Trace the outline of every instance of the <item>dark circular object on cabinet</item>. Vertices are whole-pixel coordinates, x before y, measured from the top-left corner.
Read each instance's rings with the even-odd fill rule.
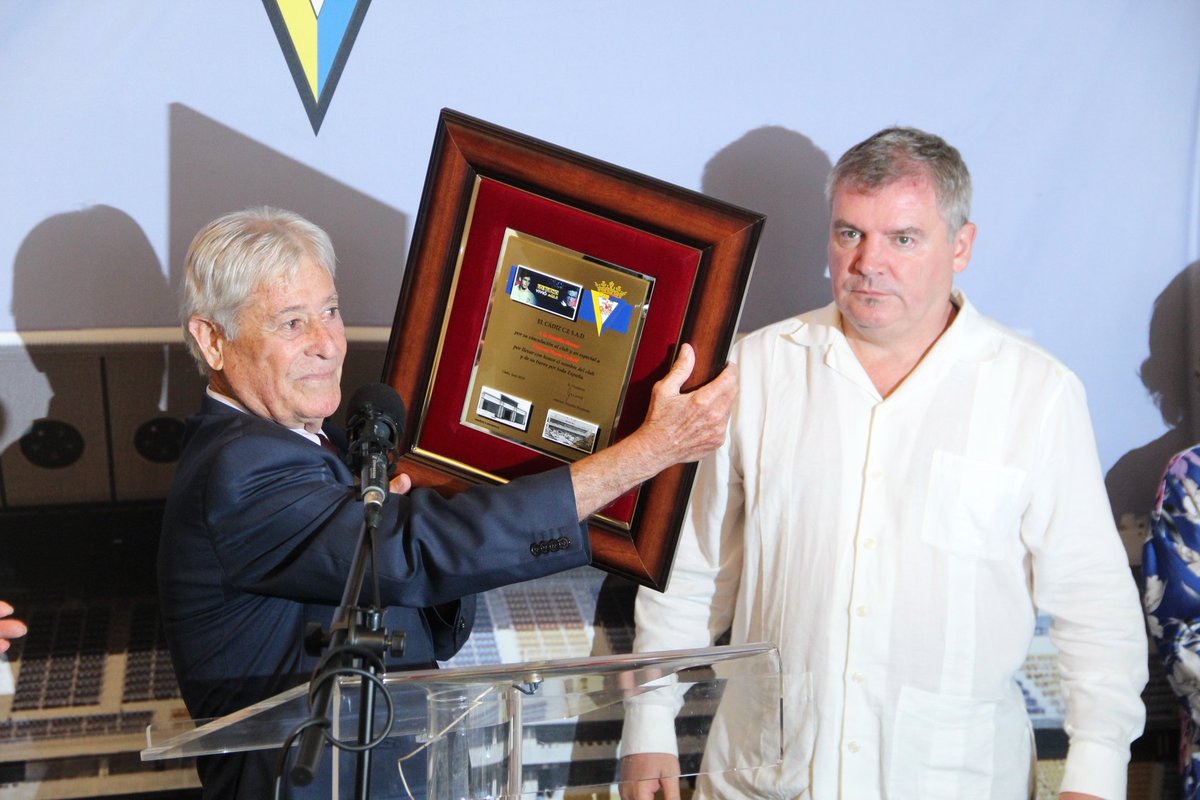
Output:
[[[19,439],[19,448],[23,455],[33,464],[42,468],[53,469],[65,468],[77,462],[84,452],[84,438],[78,429],[66,422],[52,419],[42,419],[34,422],[29,431]]]
[[[184,423],[176,418],[163,416],[151,419],[143,423],[135,432],[134,445],[137,452],[147,460],[157,463],[172,463],[178,460],[182,450],[184,432],[185,428]]]

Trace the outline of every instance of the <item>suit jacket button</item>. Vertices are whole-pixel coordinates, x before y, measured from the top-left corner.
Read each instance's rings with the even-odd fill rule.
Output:
[[[566,536],[558,538],[557,542],[559,549],[566,550],[570,545],[570,539]]]
[[[542,551],[542,542],[538,542],[530,545],[530,551],[533,556],[537,556],[541,555]]]

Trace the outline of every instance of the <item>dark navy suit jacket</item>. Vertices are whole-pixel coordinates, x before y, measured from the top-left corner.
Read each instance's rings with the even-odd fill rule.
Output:
[[[363,522],[363,510],[350,470],[332,453],[280,425],[237,410],[206,396],[200,412],[188,420],[184,448],[165,509],[158,565],[162,618],[184,701],[194,719],[218,718],[310,679],[317,659],[304,653],[302,640],[307,624],[315,621],[327,629],[343,594]],[[591,556],[585,527],[578,522],[569,470],[565,467],[500,486],[475,487],[448,500],[425,488],[387,497],[377,535],[377,566],[387,629],[406,634],[404,656],[390,660],[388,669],[427,668],[452,656],[465,642],[474,619],[474,593],[588,564]],[[201,758],[199,768],[206,798],[269,798],[277,751],[244,754]],[[384,797],[396,771],[394,761],[375,757],[372,797]],[[328,770],[305,792],[289,787],[288,798],[328,796]],[[344,434],[326,429],[332,438],[344,445]]]

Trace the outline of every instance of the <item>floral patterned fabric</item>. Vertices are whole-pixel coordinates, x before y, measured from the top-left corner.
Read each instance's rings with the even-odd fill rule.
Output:
[[[1183,797],[1187,800],[1200,800],[1200,445],[1173,456],[1169,462],[1159,489],[1156,506],[1152,515],[1149,537],[1143,547],[1143,600],[1151,636],[1164,665],[1169,684],[1181,702],[1183,715],[1180,763]]]

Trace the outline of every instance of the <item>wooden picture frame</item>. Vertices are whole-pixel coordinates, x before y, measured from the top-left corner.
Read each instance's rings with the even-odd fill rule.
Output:
[[[382,377],[409,403],[398,465],[417,484],[451,495],[477,482],[500,482],[563,464],[564,460],[463,424],[462,409],[496,292],[491,289],[503,233],[517,230],[602,263],[631,268],[654,281],[653,302],[647,302],[639,341],[629,370],[613,441],[634,430],[645,416],[652,384],[666,374],[681,343],[691,343],[698,359],[685,391],[709,381],[721,371],[734,336],[765,216],[446,109],[440,115]],[[588,520],[594,566],[659,590],[665,588],[695,471],[695,464],[672,466]]]

